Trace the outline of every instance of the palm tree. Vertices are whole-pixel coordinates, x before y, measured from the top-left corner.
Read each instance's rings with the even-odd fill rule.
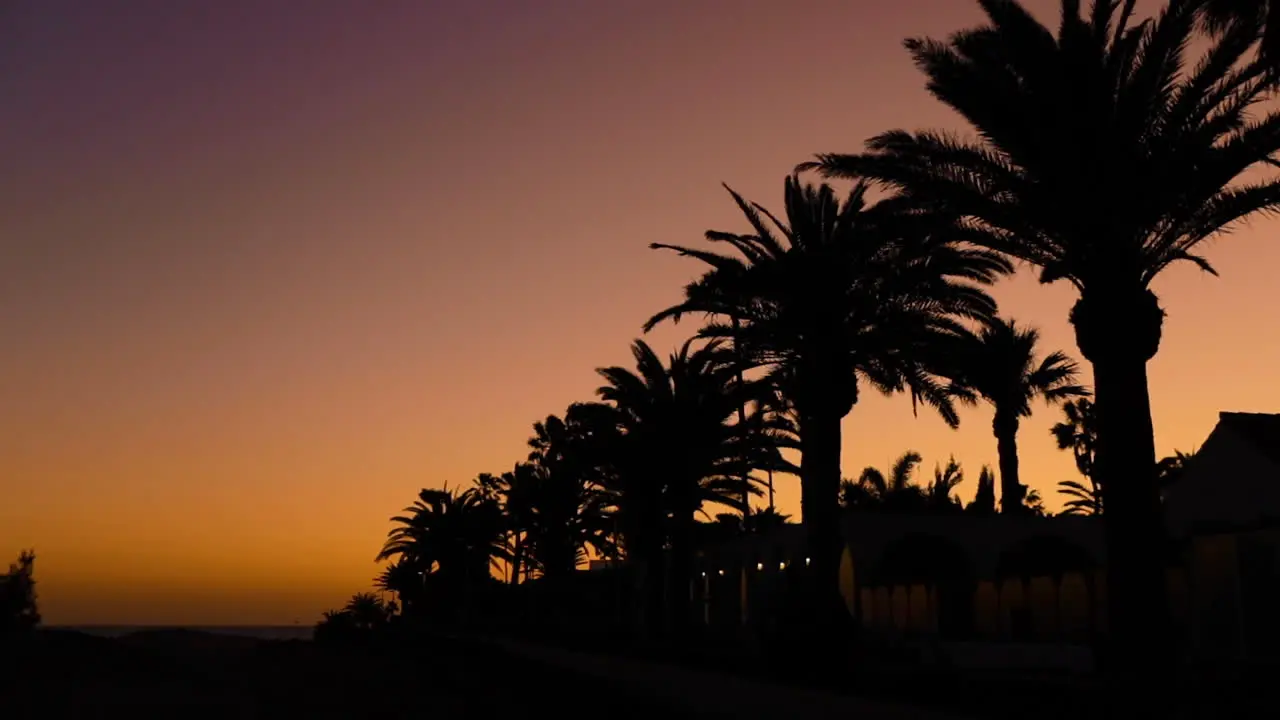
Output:
[[[393,614],[393,610],[377,596],[371,593],[358,593],[349,600],[343,611],[349,615],[356,629],[366,631],[381,628],[389,622]]]
[[[1037,358],[1038,330],[1028,327],[1020,327],[1012,320],[998,319],[982,328],[973,341],[956,354],[955,379],[959,392],[983,399],[994,408],[993,430],[997,441],[1000,473],[1002,510],[1006,513],[1025,511],[1026,486],[1020,482],[1017,436],[1021,419],[1030,416],[1032,402],[1039,397],[1050,405],[1086,395],[1088,391],[1076,383],[1077,365],[1062,352],[1053,352],[1041,359]]]
[[[380,561],[392,558],[412,566],[425,575],[434,574],[442,582],[452,585],[470,585],[487,579],[494,556],[502,550],[502,517],[497,503],[474,487],[460,492],[447,487],[440,489],[422,489],[414,504],[404,509],[403,514],[390,519],[395,524],[376,560]]]
[[[856,482],[844,481],[842,495],[859,499],[846,506],[856,509],[859,504],[882,512],[905,513],[921,513],[928,504],[926,491],[914,483],[915,472],[922,462],[922,456],[916,451],[907,451],[896,459],[887,475],[878,469],[870,466],[864,468]]]
[[[329,610],[324,612],[321,619],[315,626],[313,632],[313,637],[317,644],[328,645],[337,645],[349,643],[357,634],[354,616],[346,610]]]
[[[963,468],[953,455],[945,466],[935,465],[934,477],[925,491],[927,509],[930,513],[943,514],[948,514],[961,511],[963,507],[959,499],[953,497],[952,493],[964,480]]]
[[[1051,432],[1060,450],[1071,450],[1078,472],[1090,482],[1088,488],[1077,481],[1063,481],[1059,483],[1059,492],[1072,498],[1065,507],[1070,514],[1103,514],[1103,493],[1094,471],[1094,461],[1097,445],[1097,421],[1093,403],[1086,399],[1082,398],[1062,405],[1065,419],[1052,427]],[[1073,513],[1071,508],[1077,508]]]
[[[839,514],[841,423],[857,401],[862,381],[886,393],[909,392],[914,400],[934,406],[949,424],[959,423],[951,399],[929,360],[938,359],[937,346],[967,334],[962,319],[986,320],[995,314],[995,303],[981,288],[1012,267],[995,253],[956,244],[961,229],[930,216],[892,213],[867,201],[868,186],[859,182],[842,203],[830,186],[811,187],[792,175],[784,184],[786,223],[731,190],[731,195],[753,230],[747,235],[709,230],[707,240],[732,246],[737,256],[656,243],[650,247],[673,250],[706,263],[711,269],[685,289],[685,301],[654,316],[645,327],[693,313],[729,319],[713,321],[700,332],[703,337],[730,338],[750,365],[765,368],[785,391],[797,417],[801,452],[802,519],[807,530],[812,579],[818,592],[811,613],[837,621],[848,616],[838,590],[838,567],[841,550]]]
[[[900,192],[899,201],[921,212],[931,209],[964,218],[987,245],[1039,268],[1041,282],[1070,281],[1080,294],[1070,316],[1082,355],[1092,363],[1099,426],[1096,471],[1106,497],[1110,618],[1118,667],[1141,667],[1168,657],[1161,651],[1167,602],[1163,568],[1150,559],[1163,556],[1163,536],[1146,365],[1158,350],[1164,314],[1149,285],[1164,269],[1181,260],[1212,270],[1196,252],[1202,242],[1255,213],[1280,208],[1280,183],[1271,178],[1241,178],[1280,151],[1280,115],[1264,107],[1274,88],[1268,68],[1250,61],[1258,32],[1248,23],[1236,24],[1211,38],[1205,59],[1191,68],[1186,61],[1202,1],[1175,0],[1151,21],[1134,23],[1134,1],[1095,0],[1086,16],[1077,0],[1062,0],[1061,25],[1055,34],[1013,0],[983,1],[989,25],[955,33],[949,40],[913,39],[906,42],[933,95],[960,114],[979,134],[969,141],[946,132],[893,130],[870,140],[865,155],[821,155],[813,165],[829,176],[873,178]]]
[[[583,476],[574,472],[570,463],[531,464],[527,532],[527,545],[530,558],[543,577],[558,580],[573,573],[586,559],[588,547],[603,555],[609,553],[608,522],[605,514],[606,496]],[[563,422],[551,415],[548,421]]]
[[[482,474],[476,478],[476,487],[481,494],[499,505],[503,521],[502,548],[498,555],[507,562],[507,581],[511,584],[519,584],[522,574],[527,575],[529,569],[525,559],[528,553],[530,527],[533,521],[533,495],[538,484],[537,467],[529,463],[516,463],[512,470],[498,475]]]
[[[388,564],[374,579],[375,588],[388,592],[394,593],[404,613],[411,614],[416,608],[416,604],[422,593],[424,583],[423,572],[411,562],[402,558]]]
[[[599,403],[574,403],[566,411],[563,419],[554,415],[535,425],[534,437],[529,440],[529,461],[542,470],[533,509],[534,546],[538,553],[535,559],[545,566],[549,559],[543,555],[553,546],[559,548],[551,553],[561,570],[568,569],[569,556],[584,560],[588,548],[600,555],[616,554],[612,517],[608,511],[611,499],[608,493],[615,471],[609,456],[617,447],[620,431],[617,411]]]
[[[744,530],[746,534],[768,534],[776,530],[791,524],[791,516],[777,511],[776,507],[767,506],[752,513],[746,517]]]
[[[607,382],[597,393],[615,408],[622,431],[624,455],[622,473],[626,481],[618,507],[626,518],[628,554],[646,565],[652,613],[659,600],[657,577],[663,542],[669,545],[672,619],[681,624],[687,621],[696,517],[705,503],[718,503],[742,511],[741,498],[745,490],[759,492],[743,484],[753,468],[769,466],[780,460],[765,418],[748,419],[749,433],[732,422],[740,408],[761,394],[758,384],[740,382],[737,363],[721,342],[713,341],[695,349],[690,339],[665,364],[643,340],[632,345],[637,368],[609,367],[597,371]]]

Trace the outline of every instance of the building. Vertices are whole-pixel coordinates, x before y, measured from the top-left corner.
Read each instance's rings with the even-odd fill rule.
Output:
[[[1280,456],[1280,415],[1222,412],[1219,421],[1176,483],[1166,490],[1166,515],[1171,536],[1182,545],[1190,584],[1189,648],[1194,655],[1209,658],[1241,660],[1275,659],[1280,647]]]
[[[930,516],[851,514],[845,518],[841,589],[851,613],[866,630],[904,639],[924,639],[963,650],[1021,647],[1057,648],[1042,657],[1044,665],[1081,666],[1079,659],[1107,629],[1105,550],[1100,519],[1090,517]],[[1170,546],[1165,562],[1174,629],[1188,658],[1255,659],[1275,656],[1280,645],[1280,429],[1280,415],[1226,413],[1165,497]],[[693,592],[702,604],[704,623],[717,627],[770,626],[791,579],[806,566],[802,527],[788,526],[767,535],[751,536],[704,550]],[[1009,664],[1028,665],[1026,654],[1004,653]]]

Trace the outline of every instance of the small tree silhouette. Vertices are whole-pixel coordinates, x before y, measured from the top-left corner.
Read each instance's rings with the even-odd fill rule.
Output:
[[[998,319],[984,326],[972,341],[960,344],[955,353],[955,382],[957,394],[973,400],[982,399],[994,408],[993,431],[996,438],[999,459],[1002,511],[1006,513],[1027,512],[1028,506],[1026,500],[1028,488],[1020,481],[1017,436],[1021,419],[1031,416],[1033,400],[1040,397],[1049,405],[1088,395],[1088,391],[1077,383],[1077,364],[1061,351],[1051,352],[1042,358],[1038,357],[1039,332],[1033,328],[1020,326],[1012,320]]]
[[[1101,486],[1094,475],[1094,457],[1097,444],[1097,423],[1093,404],[1087,398],[1065,403],[1063,409],[1065,420],[1054,425],[1051,432],[1061,450],[1071,450],[1077,469],[1089,482],[1088,487],[1077,481],[1062,481],[1058,483],[1058,492],[1069,498],[1064,507],[1064,514],[1099,515],[1103,513],[1103,495]]]
[[[0,577],[0,638],[7,637],[11,638],[27,635],[39,625],[41,617],[38,611],[34,575],[35,553],[31,550],[21,551],[17,561],[10,565],[9,571]]]
[[[983,466],[979,476],[974,498],[965,508],[966,513],[982,516],[995,515],[996,509],[995,476],[989,466]]]

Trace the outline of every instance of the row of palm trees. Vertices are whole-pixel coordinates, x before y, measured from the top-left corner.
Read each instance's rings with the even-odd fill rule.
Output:
[[[862,152],[823,154],[796,169],[853,182],[849,193],[787,177],[781,217],[729,190],[750,228],[746,233],[707,232],[708,248],[653,244],[703,263],[706,272],[686,287],[681,301],[651,318],[644,328],[694,315],[706,320],[695,335],[706,345],[685,344],[665,365],[644,342],[635,343],[636,369],[606,368],[599,402],[582,404],[544,423],[529,462],[457,496],[425,490],[418,507],[400,519],[383,553],[414,573],[482,575],[479,546],[508,559],[510,580],[531,572],[548,576],[573,569],[585,548],[632,562],[655,606],[662,593],[658,577],[686,577],[698,512],[709,502],[744,511],[764,472],[797,472],[809,553],[811,618],[836,623],[845,612],[837,591],[843,421],[866,388],[909,395],[955,426],[957,404],[982,399],[993,405],[1004,511],[1027,506],[1017,464],[1017,428],[1037,396],[1052,403],[1083,398],[1074,363],[1060,352],[1037,357],[1035,332],[1001,318],[986,288],[1022,263],[1036,267],[1043,283],[1067,281],[1080,293],[1070,315],[1080,353],[1093,367],[1093,438],[1087,452],[1093,495],[1105,503],[1112,633],[1123,667],[1158,659],[1163,641],[1163,533],[1146,364],[1158,351],[1165,314],[1150,285],[1167,267],[1186,260],[1212,273],[1198,246],[1254,214],[1280,208],[1280,182],[1260,174],[1280,148],[1280,116],[1264,107],[1277,89],[1273,47],[1277,14],[1267,1],[1170,0],[1155,17],[1137,20],[1134,2],[1063,0],[1060,27],[1048,29],[1013,0],[981,0],[987,23],[940,40],[920,37],[905,42],[933,95],[967,121],[972,133],[892,130],[870,139]],[[490,517],[486,532],[427,551],[418,518],[453,513]],[[553,488],[530,500],[523,489],[541,483]],[[1208,47],[1202,60],[1191,62],[1193,39]],[[523,520],[504,527],[502,506]]]
[[[821,155],[803,166],[827,176],[873,182],[892,191],[891,201],[903,214],[953,218],[976,245],[1039,268],[1042,282],[1067,281],[1080,293],[1070,315],[1080,351],[1093,367],[1097,438],[1092,469],[1105,497],[1110,612],[1117,667],[1139,667],[1166,656],[1163,567],[1164,546],[1146,365],[1159,348],[1164,313],[1150,283],[1171,265],[1184,260],[1213,271],[1197,250],[1203,242],[1251,215],[1280,207],[1280,184],[1272,177],[1256,178],[1251,171],[1271,165],[1280,146],[1280,116],[1264,107],[1276,91],[1276,10],[1269,1],[1170,0],[1154,18],[1135,21],[1135,2],[1095,1],[1084,13],[1078,1],[1064,0],[1057,33],[1042,25],[1015,1],[983,1],[989,24],[940,40],[917,38],[906,43],[933,96],[958,113],[977,133],[969,139],[942,131],[889,131],[869,140],[863,152]],[[1198,63],[1189,63],[1190,45],[1201,34],[1208,50]]]

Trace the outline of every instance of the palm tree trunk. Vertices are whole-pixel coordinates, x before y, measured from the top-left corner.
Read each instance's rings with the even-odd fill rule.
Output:
[[[1019,422],[1018,418],[998,409],[993,422],[993,428],[997,443],[1001,488],[1001,511],[1006,514],[1021,513],[1024,509],[1024,501],[1026,489],[1020,482],[1017,437]]]
[[[673,518],[669,568],[668,603],[670,618],[671,638],[677,642],[687,639],[691,617],[691,586],[693,559],[693,537],[695,518],[695,511],[684,513],[678,509]],[[687,504],[683,503],[678,507],[683,507]]]
[[[511,584],[519,584],[520,580],[520,571],[523,563],[524,551],[524,540],[518,532],[514,542],[514,547],[510,577]]]
[[[1108,588],[1110,625],[1119,664],[1149,668],[1148,661],[1166,655],[1159,649],[1164,637],[1167,601],[1164,579],[1165,534],[1156,479],[1156,459],[1145,361],[1117,362],[1094,363],[1098,435],[1098,445],[1095,462],[1106,510],[1103,519],[1108,549]]]
[[[740,330],[740,320],[735,316],[732,320],[734,361],[736,366],[736,378],[739,385],[744,385],[744,361],[738,339],[738,334]],[[741,478],[743,487],[741,496],[742,510],[745,524],[745,518],[750,514],[749,473],[745,470]],[[745,443],[746,439],[746,408],[745,400],[737,408],[738,429],[740,435],[739,440]],[[772,495],[769,501],[772,505]]]
[[[1165,581],[1166,539],[1156,471],[1156,459],[1146,363],[1158,351],[1164,314],[1155,295],[1148,290],[1105,288],[1106,292],[1082,293],[1070,316],[1082,354],[1093,363],[1097,433],[1093,472],[1103,494],[1103,526],[1107,549],[1107,587],[1110,640],[1108,671],[1121,712],[1131,712],[1148,702],[1143,714],[1153,712],[1148,699],[1167,694],[1155,684],[1168,677],[1172,653],[1168,651],[1168,599]]]
[[[801,468],[802,518],[806,529],[808,550],[811,563],[809,570],[809,616],[816,624],[819,638],[825,637],[834,640],[837,636],[832,632],[848,620],[847,610],[839,595],[839,566],[843,549],[838,498],[840,480],[841,416],[835,413],[808,413],[801,417]]]

